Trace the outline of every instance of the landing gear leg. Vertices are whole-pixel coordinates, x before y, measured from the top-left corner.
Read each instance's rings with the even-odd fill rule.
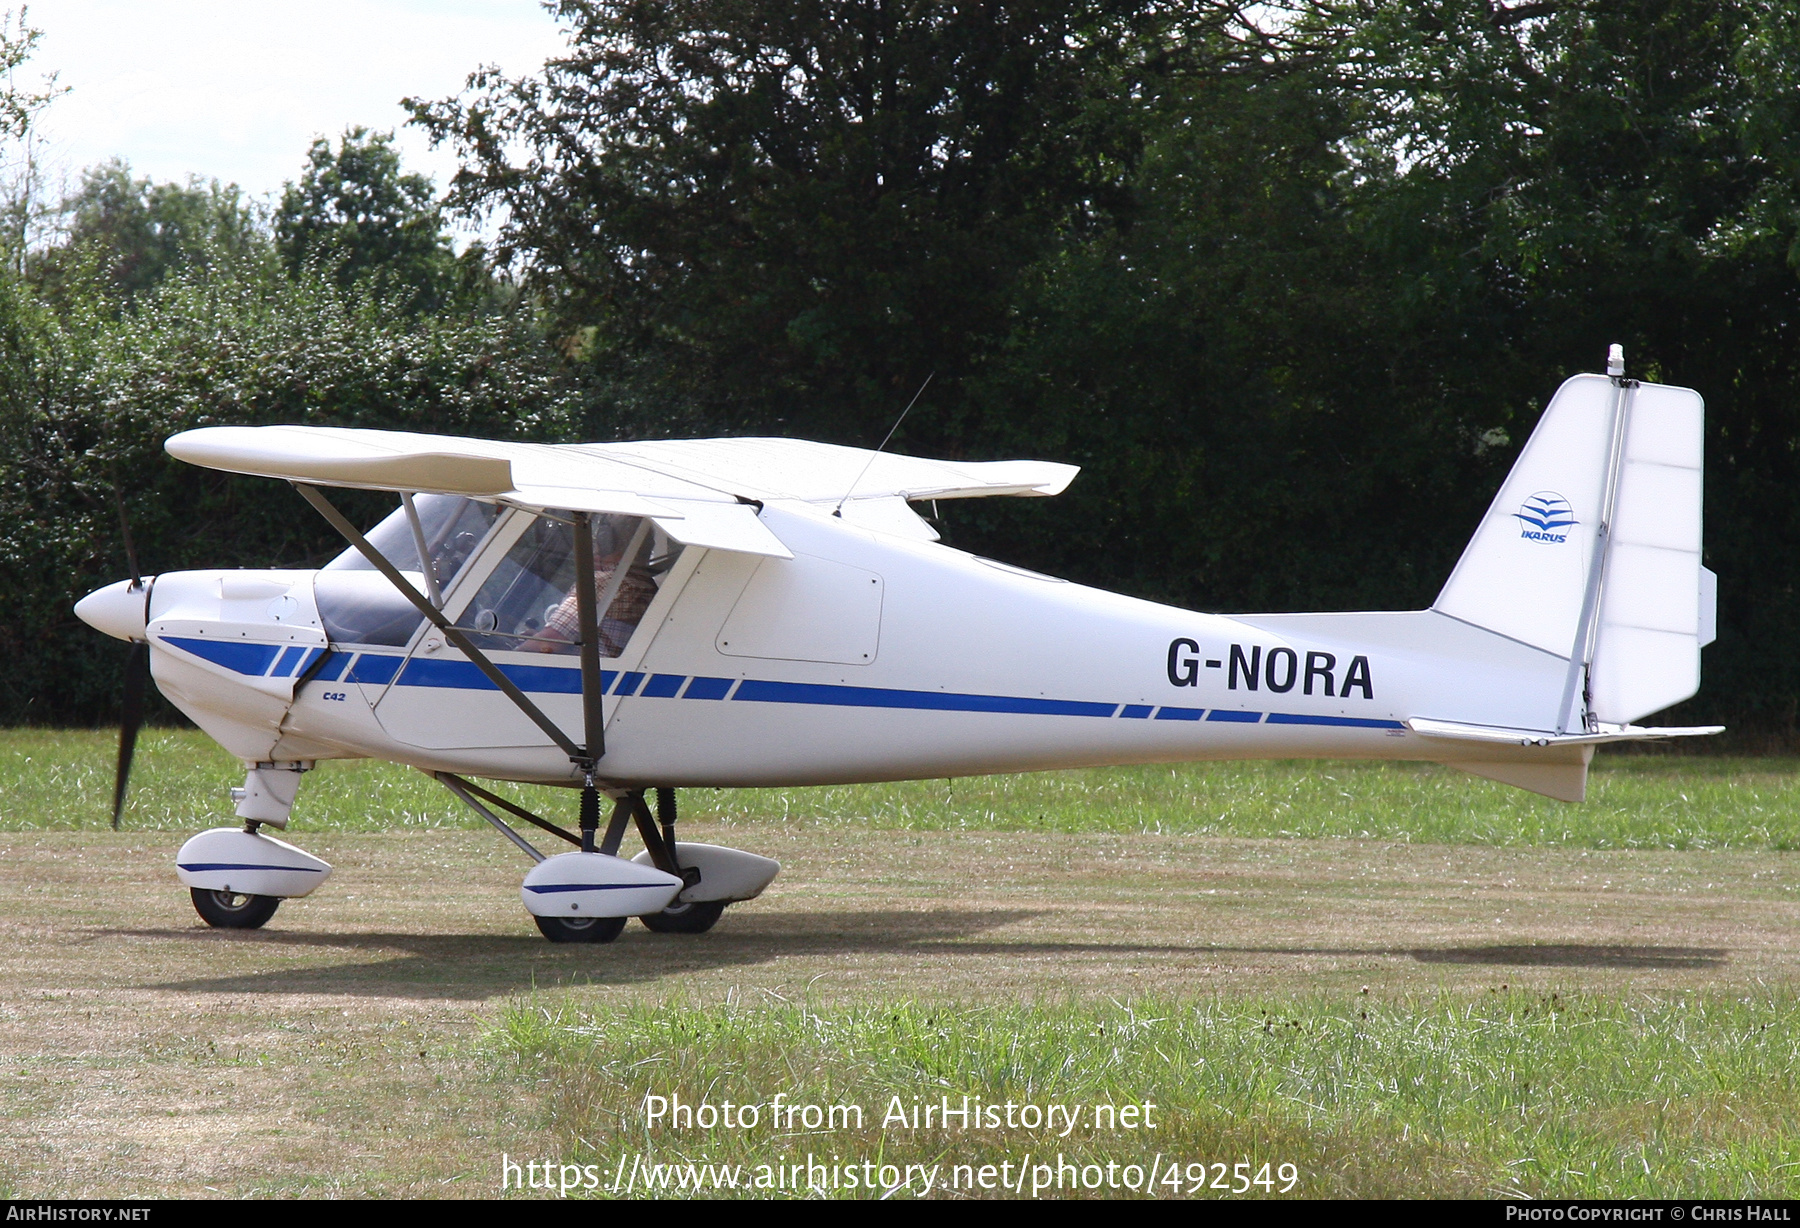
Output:
[[[581,841],[580,848],[582,852],[591,853],[596,851],[596,836],[599,820],[599,793],[589,776],[581,794],[579,810],[579,826]]]

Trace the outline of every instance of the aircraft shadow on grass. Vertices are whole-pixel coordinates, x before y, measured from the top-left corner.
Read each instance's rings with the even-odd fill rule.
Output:
[[[783,959],[867,955],[1012,959],[1053,957],[1168,958],[1211,960],[1238,955],[1265,955],[1405,958],[1427,964],[1697,971],[1727,964],[1727,949],[1615,944],[1531,944],[1430,947],[1239,946],[978,938],[982,934],[1041,916],[1033,910],[867,910],[833,914],[795,913],[748,916],[701,938],[660,936],[632,927],[614,944],[546,946],[533,935],[453,935],[161,929],[112,931],[105,935],[253,945],[293,954],[309,950],[381,952],[384,957],[357,963],[274,968],[256,972],[146,985],[154,989],[191,993],[338,994],[480,1000],[525,989],[577,983],[624,985],[648,983],[700,971],[761,965]]]
[[[192,993],[347,994],[392,997],[482,999],[530,988],[576,983],[623,985],[652,982],[705,970],[766,964],[779,959],[811,956],[916,955],[965,951],[963,938],[1030,919],[1040,914],[1022,910],[865,910],[839,913],[768,913],[732,920],[715,932],[697,937],[656,935],[632,925],[614,944],[548,946],[536,935],[454,935],[169,929],[108,931],[103,937],[132,937],[250,944],[295,954],[306,949],[380,952],[389,957],[363,963],[279,968],[251,973],[145,985],[149,988]],[[1024,941],[1005,945],[1023,955],[1037,945]]]
[[[1700,969],[1722,967],[1728,962],[1728,951],[1724,949],[1633,945],[1575,944],[1531,944],[1527,945],[1496,945],[1414,950],[1411,954],[1417,960],[1424,963],[1632,969]]]

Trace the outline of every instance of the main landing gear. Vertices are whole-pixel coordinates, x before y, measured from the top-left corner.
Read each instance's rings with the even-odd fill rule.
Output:
[[[545,937],[555,943],[603,943],[615,940],[633,915],[655,933],[696,935],[711,930],[729,904],[756,898],[780,870],[777,861],[739,850],[675,840],[675,790],[659,787],[653,816],[643,789],[609,792],[613,810],[603,833],[599,823],[600,790],[583,789],[579,834],[563,829],[460,777],[440,772],[435,777],[537,863],[523,881],[520,898]],[[575,845],[577,850],[546,857],[495,812],[504,812]],[[617,855],[628,825],[635,825],[645,850],[628,861]]]

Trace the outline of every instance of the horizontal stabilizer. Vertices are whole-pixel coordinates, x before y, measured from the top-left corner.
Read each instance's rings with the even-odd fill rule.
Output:
[[[1598,745],[1621,742],[1662,740],[1681,737],[1706,736],[1722,732],[1725,726],[1675,727],[1604,726],[1592,733],[1558,735],[1542,731],[1511,729],[1414,718],[1405,722],[1412,731],[1427,737],[1529,747]]]
[[[1723,726],[1663,728],[1605,726],[1593,733],[1557,735],[1543,731],[1512,729],[1415,718],[1405,723],[1415,733],[1444,743],[1445,764],[1458,770],[1568,802],[1585,801],[1588,766],[1597,745],[1711,735],[1722,731]]]

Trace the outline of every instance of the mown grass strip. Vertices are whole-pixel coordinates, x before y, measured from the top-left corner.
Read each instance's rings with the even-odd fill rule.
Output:
[[[1429,764],[1260,762],[1113,768],[843,787],[683,791],[684,815],[729,823],[779,822],[924,830],[974,829],[1392,839],[1423,843],[1673,849],[1800,849],[1800,760],[1618,755],[1597,759],[1587,803],[1571,806]],[[106,731],[0,730],[0,830],[101,829],[109,816],[114,740]],[[476,827],[481,825],[435,783],[408,768],[366,761],[330,762],[305,779],[295,813],[295,830],[375,831],[399,827]],[[196,731],[153,730],[141,742],[124,822],[133,828],[187,831],[232,819],[227,790],[242,779],[239,765]],[[552,816],[572,814],[574,796],[566,790],[518,788],[509,792]]]
[[[786,1001],[646,1005],[604,1010],[523,1004],[504,1011],[487,1039],[496,1073],[545,1088],[561,1163],[592,1164],[609,1184],[626,1156],[651,1164],[737,1164],[748,1194],[803,1160],[939,1165],[940,1193],[954,1166],[1064,1160],[1080,1169],[1179,1161],[1181,1186],[1153,1192],[1218,1197],[1212,1165],[1296,1165],[1295,1197],[1491,1196],[1744,1198],[1800,1196],[1800,1016],[1792,995],[1647,999],[1496,991],[1409,999],[1138,1001],[949,1008],[901,1001],[826,1010]],[[987,1105],[1155,1104],[1156,1129],[1095,1128],[1085,1115],[1075,1129],[914,1129],[884,1115],[966,1096]],[[646,1121],[648,1096],[695,1105],[739,1105],[739,1127],[681,1128]],[[810,1130],[769,1124],[777,1093],[786,1105],[861,1106],[863,1125]],[[1187,1164],[1207,1163],[1206,1188],[1189,1191]],[[1061,1194],[1118,1196],[1130,1190],[1082,1187]],[[742,1127],[742,1105],[759,1105],[758,1125]],[[669,1193],[679,1193],[680,1168],[664,1170]]]

